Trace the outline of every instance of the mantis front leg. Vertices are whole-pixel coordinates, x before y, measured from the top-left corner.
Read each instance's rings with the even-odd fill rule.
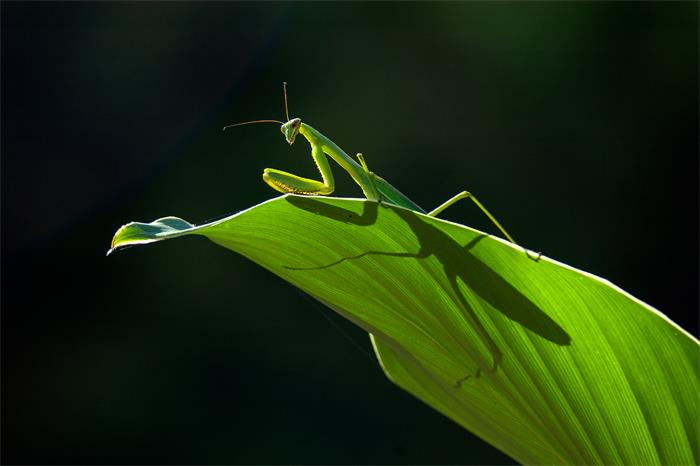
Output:
[[[312,148],[311,154],[322,177],[322,182],[302,177],[276,169],[266,168],[263,173],[263,180],[274,189],[283,193],[290,193],[312,195],[328,195],[332,193],[335,187],[333,175],[326,155],[323,151],[321,145],[310,141]]]

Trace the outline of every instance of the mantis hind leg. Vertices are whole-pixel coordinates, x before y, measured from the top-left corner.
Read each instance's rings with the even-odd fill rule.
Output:
[[[335,187],[333,175],[327,158],[322,150],[320,145],[312,145],[312,156],[322,177],[322,181],[318,181],[302,177],[276,169],[266,168],[263,173],[263,180],[274,189],[283,193],[290,193],[314,195],[328,195],[332,193]]]
[[[471,199],[479,208],[510,242],[516,245],[518,244],[513,238],[496,219],[474,195],[467,191],[463,191],[456,195],[427,214],[427,215],[435,217],[450,206],[463,199]],[[537,262],[543,254],[539,251],[535,257],[531,256],[526,248],[525,253],[527,257]]]
[[[463,199],[471,199],[477,206],[501,232],[508,240],[514,244],[517,244],[513,238],[505,229],[474,195],[467,191],[463,191],[456,195],[427,214],[427,215],[435,217],[450,206]]]

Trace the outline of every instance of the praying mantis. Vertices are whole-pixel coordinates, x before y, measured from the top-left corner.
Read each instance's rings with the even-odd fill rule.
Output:
[[[468,191],[462,191],[428,213],[383,178],[370,171],[362,153],[357,154],[358,163],[330,139],[312,127],[302,122],[300,118],[289,118],[287,91],[287,83],[283,82],[283,86],[286,122],[275,120],[255,120],[224,126],[224,130],[237,126],[261,123],[274,123],[279,124],[287,142],[292,145],[300,133],[311,145],[311,154],[321,175],[322,181],[305,178],[280,170],[269,168],[264,169],[263,180],[274,189],[280,192],[309,195],[331,195],[335,188],[334,177],[327,157],[331,158],[345,170],[360,187],[368,200],[378,202],[386,202],[434,217],[455,203],[463,199],[471,199],[474,203],[512,244],[517,244],[513,238],[477,198]]]

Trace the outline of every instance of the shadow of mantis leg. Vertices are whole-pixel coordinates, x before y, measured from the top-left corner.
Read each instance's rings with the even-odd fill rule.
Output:
[[[461,291],[457,281],[457,276],[452,274],[448,274],[448,278],[465,314],[468,318],[481,341],[491,354],[492,358],[492,363],[490,367],[483,369],[483,371],[492,374],[496,372],[500,363],[503,358],[503,354],[484,326],[481,322],[471,306],[467,301]],[[482,368],[480,365],[473,374],[468,374],[461,379],[456,381],[454,385],[457,388],[461,387],[462,383],[472,377],[479,378],[482,373]]]

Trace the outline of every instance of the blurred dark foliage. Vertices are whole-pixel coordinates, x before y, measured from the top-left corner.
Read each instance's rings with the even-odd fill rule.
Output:
[[[305,142],[288,148],[277,127],[262,124],[221,133],[223,124],[254,118],[282,118],[281,81],[290,82],[290,109],[353,154],[362,150],[372,168],[428,209],[464,188],[476,193],[523,245],[606,278],[654,306],[697,336],[698,316],[698,3],[683,3],[16,3],[2,2],[2,455],[3,463],[304,463],[477,464],[513,461],[389,383],[373,361],[365,334],[249,261],[200,238],[185,238],[104,257],[113,233],[124,222],[176,215],[196,223],[250,206],[276,195],[259,178],[265,166],[316,176]],[[494,232],[474,207],[465,202],[444,214],[449,219]],[[337,169],[340,196],[360,196],[358,188]]]

